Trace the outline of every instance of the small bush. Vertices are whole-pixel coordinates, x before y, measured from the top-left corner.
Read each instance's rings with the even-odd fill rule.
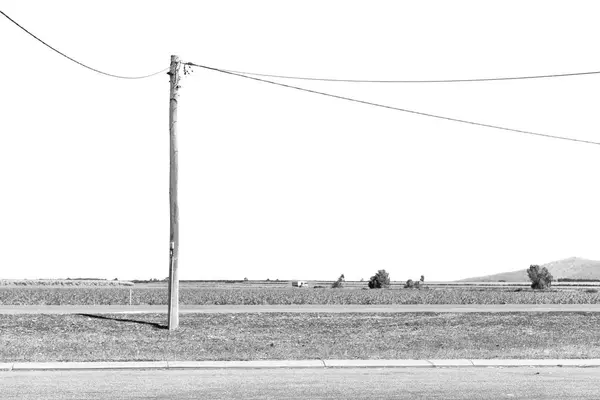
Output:
[[[345,279],[344,274],[341,274],[339,278],[331,285],[331,288],[343,288],[343,283],[344,285]]]
[[[531,265],[527,272],[528,275],[532,283],[531,285],[532,289],[545,289],[550,288],[553,277],[550,273],[546,267],[541,267],[541,269],[539,265]]]
[[[389,275],[384,269],[380,270],[378,270],[376,274],[370,278],[368,285],[370,289],[388,288],[390,284],[390,280]]]
[[[405,284],[404,287],[405,288],[414,289],[412,288],[421,289],[421,287],[424,283],[424,277],[422,274],[421,277],[419,281],[413,281],[412,279],[408,279]]]

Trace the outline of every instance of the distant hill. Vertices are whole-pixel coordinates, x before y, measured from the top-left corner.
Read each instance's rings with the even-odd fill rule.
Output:
[[[600,261],[589,260],[576,257],[574,257],[548,263],[540,266],[547,268],[553,276],[554,280],[561,279],[600,279]],[[521,270],[501,273],[478,277],[468,278],[459,281],[463,282],[495,282],[499,281],[514,282],[524,282],[529,281],[526,270],[527,268]]]

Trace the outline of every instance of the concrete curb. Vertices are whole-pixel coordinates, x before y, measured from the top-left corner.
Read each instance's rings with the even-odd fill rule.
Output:
[[[553,359],[529,360],[523,359],[501,360],[489,360],[482,359],[478,360],[472,360],[474,367],[600,367],[600,359]]]
[[[445,367],[453,367],[451,368],[460,367],[473,367],[475,366],[472,360],[464,359],[450,359],[452,360],[445,359],[446,360],[442,359],[438,360],[427,360],[432,363],[434,367],[444,368]]]
[[[455,359],[453,360],[267,360],[245,361],[169,361],[125,362],[48,362],[0,363],[0,371],[44,371],[67,370],[119,370],[178,369],[284,369],[329,368],[480,368],[539,367],[576,367],[581,368],[600,367],[600,359],[559,359],[529,360],[517,359],[507,360],[493,359],[489,360],[481,359],[468,360],[464,359]]]
[[[102,369],[111,370],[134,369],[167,369],[169,364],[165,361],[157,361],[155,362],[32,362],[16,363],[12,364],[11,370],[18,371],[30,371],[53,370],[95,370]]]
[[[201,369],[222,368],[237,369],[244,368],[248,369],[279,368],[292,368],[296,369],[301,368],[324,368],[324,363],[320,360],[258,360],[254,361],[168,361],[168,369]]]
[[[378,360],[323,360],[323,362],[327,368],[416,368],[433,368],[434,366],[431,362],[424,360],[387,360],[382,359]]]
[[[12,370],[13,364],[9,363],[0,363],[0,371],[8,371]]]

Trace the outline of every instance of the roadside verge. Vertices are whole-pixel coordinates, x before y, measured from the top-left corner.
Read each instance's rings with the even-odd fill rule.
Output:
[[[377,304],[367,305],[306,304],[302,305],[180,305],[180,314],[228,314],[251,313],[364,313],[368,314],[379,313],[484,313],[546,312],[550,313],[563,312],[600,312],[600,304],[453,304]],[[90,305],[86,306],[68,305],[0,305],[0,314],[9,315],[38,314],[167,314],[167,305],[137,305],[132,306],[120,305]]]
[[[18,363],[0,363],[0,371],[42,371],[65,370],[125,370],[172,369],[291,369],[314,368],[482,368],[539,367],[576,367],[581,368],[600,367],[600,359],[548,359],[536,360],[514,359],[495,359],[487,360],[483,359],[427,360],[326,360],[268,360],[246,361],[168,361],[146,362],[52,362],[38,363],[34,362]]]

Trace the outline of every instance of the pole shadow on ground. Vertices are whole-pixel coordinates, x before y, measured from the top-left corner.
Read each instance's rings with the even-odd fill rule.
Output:
[[[126,322],[152,326],[156,329],[168,329],[168,325],[164,325],[154,322],[143,321],[130,319],[112,317],[94,314],[79,313],[75,315],[81,316],[98,319],[106,320],[110,320],[120,322]]]

